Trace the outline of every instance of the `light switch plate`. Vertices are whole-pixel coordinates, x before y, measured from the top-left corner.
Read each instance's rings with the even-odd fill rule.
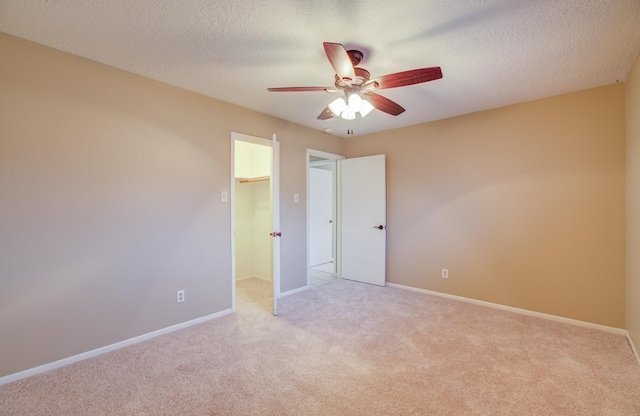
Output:
[[[227,191],[221,191],[220,196],[220,202],[224,203],[228,202],[228,195]]]
[[[296,193],[295,195],[294,193],[294,203],[299,203],[300,199],[299,196],[300,195]]]

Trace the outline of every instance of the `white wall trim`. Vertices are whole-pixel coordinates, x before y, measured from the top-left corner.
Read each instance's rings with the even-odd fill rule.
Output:
[[[498,304],[474,299],[417,288],[387,282],[386,285],[390,287],[417,292],[465,302],[489,307],[535,317],[590,328],[620,335],[624,335],[628,332],[625,329],[612,327],[558,316]]]
[[[626,337],[629,344],[635,357],[638,364],[639,366],[640,364],[640,356],[628,331],[626,331]]]
[[[0,377],[0,386],[15,381],[55,369],[110,352],[169,333],[182,329],[232,313],[232,309],[228,309],[216,313],[171,326],[109,345],[69,357],[16,373]]]
[[[236,279],[236,281],[239,281],[254,278],[271,282],[271,278],[269,278],[257,275],[251,275],[242,277]]]
[[[302,287],[285,292],[284,292],[279,295],[279,299],[280,298],[298,293],[308,290],[310,288],[309,285],[307,285]]]

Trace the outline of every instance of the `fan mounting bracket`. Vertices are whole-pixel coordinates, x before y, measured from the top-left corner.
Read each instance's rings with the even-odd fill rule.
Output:
[[[364,55],[361,51],[357,50],[348,50],[347,53],[354,67],[355,67],[361,63],[364,57]]]

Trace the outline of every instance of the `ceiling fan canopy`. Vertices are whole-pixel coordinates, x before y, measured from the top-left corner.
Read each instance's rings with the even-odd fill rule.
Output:
[[[395,117],[405,111],[403,107],[391,100],[374,92],[375,90],[402,87],[432,81],[442,78],[442,72],[440,67],[430,67],[399,72],[371,79],[369,71],[363,68],[358,67],[363,58],[362,52],[355,50],[346,51],[342,44],[325,42],[323,44],[326,55],[335,72],[335,82],[333,87],[289,87],[267,88],[272,92],[313,92],[317,91],[332,92],[344,92],[344,95],[331,102],[316,118],[325,120],[335,117],[341,117],[347,120],[354,120],[357,114],[364,118],[375,108]]]

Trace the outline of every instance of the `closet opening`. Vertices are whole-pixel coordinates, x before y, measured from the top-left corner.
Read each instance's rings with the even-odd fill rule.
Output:
[[[235,262],[234,272],[235,306],[242,311],[254,309],[272,311],[274,291],[273,260],[273,238],[270,233],[273,231],[272,174],[273,151],[271,145],[258,143],[248,140],[236,139],[233,141],[234,153],[233,225]]]

